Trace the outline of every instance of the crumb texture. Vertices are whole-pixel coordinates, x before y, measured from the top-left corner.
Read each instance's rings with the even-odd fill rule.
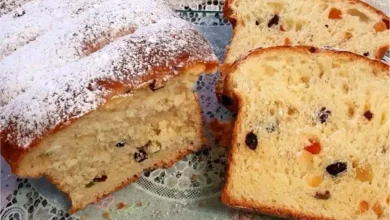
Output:
[[[229,166],[227,183],[223,193],[224,202],[230,205],[263,210],[274,210],[273,213],[295,214],[295,217],[304,216],[313,216],[332,219],[388,219],[389,173],[389,67],[383,63],[375,62],[360,56],[348,53],[316,50],[313,54],[310,49],[284,48],[275,48],[258,54],[254,53],[240,63],[232,74],[230,89],[239,97],[239,108]]]
[[[374,9],[358,1],[314,0],[315,1],[291,0],[266,0],[262,1],[250,0],[231,0],[228,6],[232,11],[230,18],[236,20],[234,35],[225,60],[226,64],[230,64],[246,55],[250,51],[259,47],[267,47],[279,45],[312,45],[318,47],[326,47],[338,48],[354,52],[372,58],[381,59],[389,49],[389,19],[384,13],[379,13]]]

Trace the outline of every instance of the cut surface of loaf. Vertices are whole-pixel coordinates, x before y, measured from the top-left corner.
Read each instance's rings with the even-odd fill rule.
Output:
[[[259,211],[273,215],[303,219],[389,219],[389,66],[379,61],[375,61],[352,53],[323,50],[307,47],[275,47],[252,52],[246,58],[234,65],[227,81],[230,89],[239,101],[239,108],[228,162],[227,181],[222,194],[222,201],[229,206]]]
[[[35,178],[46,176],[62,191],[67,193],[72,202],[71,213],[76,211],[137,179],[143,170],[169,166],[183,156],[202,147],[203,143],[201,113],[197,96],[193,91],[193,86],[201,73],[212,73],[219,63],[209,44],[197,30],[185,21],[180,19],[164,0],[148,0],[142,1],[130,0],[67,0],[56,3],[50,0],[12,1],[5,1],[7,10],[0,11],[0,41],[5,43],[0,45],[0,141],[1,153],[10,165],[13,172],[18,176]]]
[[[365,3],[358,0],[314,0],[310,1],[304,0],[267,0],[263,1],[251,0],[228,0],[225,5],[224,14],[233,24],[234,30],[232,41],[227,51],[225,61],[225,65],[230,65],[247,54],[250,51],[254,49],[282,45],[304,45],[320,47],[326,46],[350,51],[373,58],[381,59],[389,49],[389,20],[388,16]]]

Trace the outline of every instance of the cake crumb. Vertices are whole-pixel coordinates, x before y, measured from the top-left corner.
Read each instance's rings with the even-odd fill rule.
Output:
[[[122,202],[121,202],[117,204],[117,209],[122,209],[126,207],[126,204]]]

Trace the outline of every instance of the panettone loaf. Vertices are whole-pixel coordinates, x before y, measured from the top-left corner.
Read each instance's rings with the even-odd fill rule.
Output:
[[[381,59],[389,48],[389,17],[366,3],[356,0],[264,0],[260,1],[254,0],[226,0],[224,8],[224,16],[231,21],[233,28],[233,36],[230,44],[227,49],[224,64],[222,69],[221,80],[217,90],[219,99],[221,102],[223,93],[225,99],[232,99],[230,105],[225,106],[236,112],[237,102],[228,91],[224,91],[224,79],[231,65],[252,50],[259,48],[263,48],[281,45],[303,45],[319,47],[330,47],[349,51],[375,59]]]
[[[238,99],[239,105],[228,162],[227,181],[222,194],[222,201],[230,206],[258,211],[273,215],[303,219],[384,219],[389,219],[389,68],[387,64],[348,52],[321,50],[311,47],[292,47],[283,46],[254,51],[232,67],[227,83],[228,87]]]
[[[201,114],[197,96],[193,91],[193,85],[200,73],[211,73],[217,67],[218,62],[209,44],[197,30],[185,21],[179,18],[164,0],[68,0],[64,1],[32,0],[18,7],[8,5],[8,10],[0,11],[0,65],[0,136],[1,152],[15,174],[22,177],[47,177],[61,190],[68,194],[72,202],[71,214],[76,211],[135,180],[143,170],[168,166],[188,153],[200,149],[203,143]],[[5,1],[10,4],[15,1]]]

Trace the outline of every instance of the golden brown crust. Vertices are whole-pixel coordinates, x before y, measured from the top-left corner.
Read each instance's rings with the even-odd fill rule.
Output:
[[[10,126],[0,131],[0,146],[1,154],[9,164],[12,172],[19,176],[21,172],[20,172],[19,168],[20,162],[26,154],[35,149],[43,139],[58,132],[67,127],[77,120],[76,118],[72,118],[67,121],[59,124],[57,126],[40,136],[35,138],[33,142],[26,148],[22,147],[17,144],[19,142],[14,138],[8,138],[6,135],[12,133],[16,126]],[[179,73],[177,76],[198,65],[204,65],[204,73],[213,73],[218,65],[218,61],[210,62],[202,61],[198,61],[198,63],[193,63],[189,65],[184,68],[178,69]],[[111,98],[117,95],[125,93],[127,88],[122,84],[117,84],[105,82],[105,86],[108,86],[116,91],[105,98],[106,102]],[[147,74],[153,76],[163,77],[169,74],[166,69],[162,69],[153,74]],[[41,176],[32,175],[30,176],[23,176],[21,177],[36,178]],[[150,84],[146,84],[138,89],[142,89],[148,87]],[[149,78],[144,81],[152,83],[151,78]],[[185,62],[182,60],[178,60],[178,62]],[[89,113],[85,115],[84,116],[88,115]]]
[[[237,148],[236,141],[237,143],[237,137],[239,130],[239,126],[241,123],[241,119],[238,115],[234,125],[232,133],[231,147],[228,154],[226,178],[226,182],[221,195],[221,199],[223,203],[229,206],[241,209],[260,212],[266,214],[291,218],[318,220],[330,220],[330,218],[326,218],[322,216],[317,216],[304,213],[296,210],[284,208],[268,206],[254,203],[250,201],[245,200],[245,198],[237,199],[230,197],[229,193],[231,174],[229,171],[234,162],[233,157]],[[237,107],[238,113],[245,104],[244,98],[238,93],[234,92],[232,84],[233,73],[240,64],[250,57],[277,51],[282,51],[285,53],[288,51],[294,51],[302,53],[324,53],[332,55],[343,56],[347,57],[352,60],[367,62],[371,65],[375,66],[390,76],[389,70],[390,66],[389,65],[378,60],[373,60],[351,52],[345,51],[336,51],[320,49],[306,46],[278,46],[264,49],[260,49],[253,51],[240,61],[235,62],[233,66],[229,70],[228,75],[229,77],[226,81],[227,88],[233,93]]]

